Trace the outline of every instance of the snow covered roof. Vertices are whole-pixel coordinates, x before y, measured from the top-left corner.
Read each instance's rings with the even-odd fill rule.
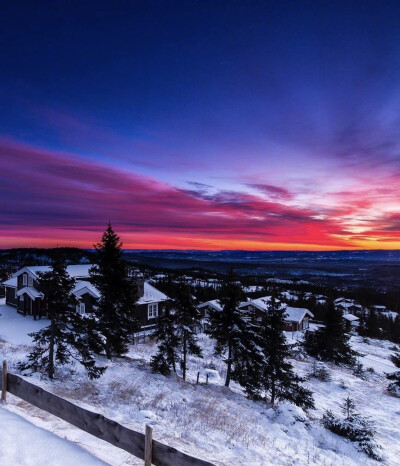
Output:
[[[268,309],[269,303],[271,299],[271,296],[266,296],[264,297],[258,298],[240,303],[239,308],[243,308],[249,306],[253,306],[260,310],[267,311]],[[279,300],[276,300],[277,303],[279,303]]]
[[[199,309],[206,307],[211,307],[216,310],[218,311],[222,311],[222,307],[219,301],[220,300],[214,299],[216,300],[212,300],[202,303],[196,307]]]
[[[343,315],[343,317],[344,319],[349,321],[351,322],[359,320],[360,319],[356,316],[352,314],[345,314],[347,315]]]
[[[158,290],[147,282],[145,282],[144,285],[144,295],[138,300],[137,304],[144,304],[154,302],[158,302],[165,301],[169,299],[165,294]]]
[[[289,322],[293,322],[300,323],[307,314],[311,317],[315,317],[314,316],[309,310],[305,308],[301,308],[287,307],[285,310],[285,321]]]
[[[89,282],[80,280],[78,281],[77,281],[74,288],[72,292],[75,296],[79,297],[87,293],[91,294],[94,298],[100,298],[100,293],[96,287]]]
[[[76,265],[71,265],[67,266],[67,271],[70,277],[75,278],[85,278],[89,277],[89,269],[94,266],[91,264],[78,264]],[[14,273],[13,278],[17,277],[23,273],[27,273],[31,275],[35,279],[39,278],[38,274],[48,272],[52,270],[52,266],[27,266]]]
[[[346,298],[340,297],[342,298],[339,298],[335,299],[334,303],[337,304],[342,304],[340,305],[347,304],[354,304],[354,300]]]
[[[10,279],[3,282],[3,286],[7,287],[11,287],[16,288],[17,286],[17,278],[10,278]]]
[[[37,291],[34,287],[25,287],[17,291],[17,296],[22,296],[20,295],[26,294],[32,299],[34,300],[38,298],[43,298],[43,294],[42,293]]]

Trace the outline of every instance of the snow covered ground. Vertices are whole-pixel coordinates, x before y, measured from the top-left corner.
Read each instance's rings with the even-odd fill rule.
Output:
[[[0,424],[1,428],[0,437],[0,464],[7,465],[71,466],[71,464],[80,464],[90,466],[100,466],[106,464],[77,445],[69,441],[62,439],[50,432],[44,429],[35,426],[20,416],[9,411],[3,406],[0,405]]]
[[[0,338],[16,345],[29,345],[32,340],[28,335],[28,333],[35,332],[48,325],[48,319],[33,320],[31,316],[23,316],[17,313],[16,309],[10,306],[4,305],[4,298],[0,300]]]
[[[224,363],[213,355],[213,343],[206,335],[199,335],[204,351],[204,359],[190,357],[189,381],[185,383],[175,376],[165,377],[150,373],[148,363],[156,348],[152,342],[132,346],[127,357],[111,362],[103,378],[90,382],[80,367],[65,367],[58,372],[56,382],[50,383],[35,375],[31,381],[82,406],[87,407],[138,431],[144,431],[145,424],[152,424],[155,439],[198,457],[206,459],[217,465],[341,465],[378,464],[355,449],[352,444],[326,430],[319,423],[325,409],[330,409],[339,414],[339,406],[348,395],[355,399],[358,411],[364,415],[369,415],[375,421],[378,433],[377,440],[381,445],[385,465],[398,465],[400,456],[400,399],[389,396],[386,390],[387,382],[383,373],[393,367],[390,361],[393,343],[352,337],[352,344],[363,356],[361,360],[365,367],[372,367],[374,372],[366,372],[364,377],[356,376],[349,369],[326,365],[332,377],[329,383],[310,378],[306,385],[314,392],[317,409],[306,413],[291,404],[283,403],[275,410],[260,402],[253,402],[245,398],[240,387],[235,384],[228,390],[223,386],[225,371]],[[10,396],[7,408],[62,437],[80,445],[107,463],[114,465],[142,464],[130,455],[72,427],[62,421]],[[29,348],[23,332],[31,331],[36,322],[15,314],[15,309],[0,306],[0,339],[0,359],[8,359],[12,372],[16,372],[15,366]],[[293,360],[297,372],[306,376],[311,370],[313,361],[305,359]],[[201,384],[194,384],[199,370]],[[205,384],[207,372],[210,376],[209,385]]]

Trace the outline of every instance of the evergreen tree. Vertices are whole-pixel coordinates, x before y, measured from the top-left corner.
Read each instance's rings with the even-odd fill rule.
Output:
[[[128,265],[123,258],[122,243],[109,222],[107,227],[102,237],[101,242],[94,245],[95,251],[94,265],[90,271],[91,281],[100,292],[100,296],[96,313],[99,326],[104,337],[104,343],[103,348],[108,359],[125,354],[134,332],[138,330],[140,326],[135,316],[138,293],[137,285],[128,274]]]
[[[285,323],[284,318],[285,314],[281,304],[272,295],[268,308],[268,312],[262,319],[260,330],[261,344],[264,360],[264,364],[261,376],[261,388],[269,397],[273,405],[277,399],[293,401],[296,405],[306,408],[310,408],[314,407],[312,393],[301,385],[304,379],[295,374],[292,365],[288,360],[291,356],[290,349],[283,331]]]
[[[334,306],[333,302],[330,302],[326,316],[325,326],[313,332],[307,330],[304,341],[304,346],[307,352],[312,356],[322,360],[334,362],[336,364],[354,365],[356,361],[355,357],[357,353],[351,349],[349,341],[351,336],[345,330],[343,322],[342,312]]]
[[[229,386],[232,374],[232,367],[238,359],[238,345],[243,337],[245,323],[243,319],[243,312],[237,308],[243,299],[243,294],[241,286],[237,284],[237,279],[231,271],[226,278],[220,290],[220,297],[219,301],[222,311],[210,310],[210,326],[207,332],[216,342],[215,353],[219,356],[226,353],[227,357],[224,361],[227,365],[227,373],[225,382],[225,386]]]
[[[395,372],[390,374],[386,374],[386,377],[391,381],[388,387],[388,390],[395,395],[399,397],[400,397],[400,371]],[[395,352],[391,357],[392,361],[396,367],[400,369],[400,351]]]
[[[379,452],[381,448],[375,441],[376,432],[374,424],[369,418],[361,417],[356,411],[354,402],[348,395],[341,407],[342,412],[345,416],[345,418],[337,418],[332,411],[327,410],[324,415],[322,421],[323,426],[336,434],[347,438],[356,444],[359,451],[363,451],[370,457],[377,460],[381,459]]]
[[[175,316],[173,312],[171,312],[171,303],[167,303],[166,309],[164,314],[158,317],[156,330],[152,337],[154,339],[159,342],[157,354],[151,358],[151,365],[153,372],[160,373],[164,375],[169,375],[171,372],[171,367],[176,374],[176,365],[179,360],[179,354],[178,350],[181,344],[181,340],[176,331]]]
[[[240,330],[240,336],[235,343],[235,363],[232,372],[232,379],[240,384],[245,390],[248,397],[254,400],[261,399],[261,386],[263,370],[265,361],[261,343],[260,328],[259,322],[255,320],[253,312],[249,310],[248,311],[242,310],[243,327]]]
[[[187,366],[187,357],[189,353],[197,356],[202,357],[202,352],[197,342],[196,331],[199,325],[199,313],[192,295],[190,286],[182,282],[181,282],[177,290],[174,302],[175,312],[174,320],[176,332],[176,335],[179,339],[181,354],[182,354],[180,364],[182,372],[183,380],[186,380]]]
[[[19,365],[20,369],[35,372],[44,369],[50,379],[54,379],[55,365],[65,365],[73,359],[79,361],[86,369],[90,378],[97,378],[106,370],[96,366],[93,352],[99,349],[100,341],[99,336],[96,330],[96,324],[92,318],[82,316],[76,312],[76,300],[72,293],[76,281],[68,275],[65,260],[60,256],[54,260],[51,271],[41,274],[38,286],[39,291],[43,293],[47,312],[50,322],[48,326],[35,333],[31,333],[35,346],[28,357],[28,361]]]

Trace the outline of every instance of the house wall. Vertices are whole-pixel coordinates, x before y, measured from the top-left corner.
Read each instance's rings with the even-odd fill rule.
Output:
[[[6,304],[15,307],[17,307],[17,304],[18,300],[15,294],[16,292],[16,288],[8,287],[9,286],[5,287],[5,292]]]
[[[28,282],[27,280],[27,285],[24,286],[23,283],[23,275],[25,274],[22,274],[17,277],[17,289],[19,290],[25,287],[26,286],[28,286]],[[33,284],[32,286],[36,289],[38,289],[38,282],[37,280],[33,280]],[[27,275],[28,277],[28,274]]]
[[[85,312],[88,313],[93,313],[94,311],[94,305],[95,307],[97,301],[96,300],[91,294],[87,293],[85,293],[79,298],[79,302],[81,302],[85,304]]]
[[[144,304],[141,304],[137,306],[136,311],[136,317],[138,320],[141,326],[155,326],[157,321],[157,318],[148,318],[148,304],[155,304],[153,303],[148,303]],[[159,316],[164,314],[165,310],[165,303],[163,302],[159,302],[158,305],[158,314]]]
[[[40,299],[33,300],[26,294],[23,295],[23,300],[19,299],[18,301],[17,310],[20,313],[24,315],[32,315],[35,317],[40,317],[45,315],[44,309]]]

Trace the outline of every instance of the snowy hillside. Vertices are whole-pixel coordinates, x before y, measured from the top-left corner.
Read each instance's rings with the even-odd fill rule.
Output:
[[[385,341],[369,340],[353,337],[352,346],[364,355],[361,360],[365,368],[372,367],[374,372],[367,371],[361,376],[354,375],[351,370],[326,364],[331,376],[330,383],[311,378],[306,385],[313,391],[317,409],[307,413],[289,403],[281,404],[274,410],[262,403],[246,399],[240,387],[234,384],[229,390],[222,385],[226,365],[213,355],[213,343],[206,335],[199,335],[205,358],[190,357],[189,382],[184,383],[174,376],[167,377],[150,373],[148,363],[156,348],[152,342],[131,346],[128,356],[112,362],[102,378],[90,382],[79,366],[63,368],[55,382],[51,383],[34,376],[31,381],[82,406],[87,407],[138,431],[144,431],[145,424],[152,425],[154,438],[188,453],[220,465],[340,465],[379,464],[356,450],[352,444],[324,429],[319,423],[326,408],[339,414],[339,406],[348,394],[356,401],[358,411],[374,419],[377,429],[377,441],[381,446],[385,465],[397,465],[400,454],[400,399],[389,396],[386,391],[387,381],[383,373],[394,369],[390,360],[393,344]],[[130,455],[84,433],[60,420],[29,405],[10,395],[7,409],[16,412],[30,421],[82,446],[108,464],[129,465],[141,463]],[[36,330],[39,323],[16,314],[14,309],[0,306],[0,358],[8,360],[11,372],[16,372],[15,363],[24,357],[28,348],[26,332]],[[298,374],[307,375],[312,369],[313,361],[306,359],[292,360]],[[194,384],[200,370],[200,385]],[[38,461],[24,464],[45,464]],[[209,373],[209,385],[204,383]]]

